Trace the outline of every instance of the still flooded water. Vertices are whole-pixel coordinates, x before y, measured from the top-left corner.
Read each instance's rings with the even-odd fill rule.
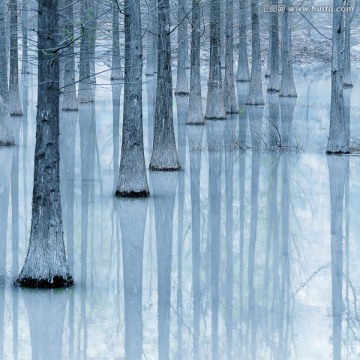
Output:
[[[61,183],[64,231],[69,265],[77,283],[69,290],[43,291],[20,289],[12,286],[12,280],[18,273],[24,261],[30,231],[36,104],[36,88],[32,77],[22,79],[23,118],[12,119],[18,147],[0,150],[0,269],[3,281],[0,288],[0,359],[7,359],[235,359],[317,359],[358,359],[360,352],[360,271],[359,267],[360,245],[360,160],[359,156],[327,157],[325,153],[329,121],[330,82],[329,71],[296,72],[297,102],[267,96],[266,108],[251,109],[243,105],[247,86],[238,84],[240,114],[221,122],[208,122],[205,127],[185,126],[187,98],[174,98],[175,127],[182,172],[148,174],[152,197],[146,200],[120,200],[112,197],[118,171],[122,108],[121,87],[98,78],[95,105],[81,105],[78,113],[61,114]],[[146,161],[150,160],[154,103],[154,79],[147,77],[144,81],[144,116]],[[356,85],[346,96],[352,127],[352,142],[355,147],[360,139],[360,72],[355,70],[353,80]]]

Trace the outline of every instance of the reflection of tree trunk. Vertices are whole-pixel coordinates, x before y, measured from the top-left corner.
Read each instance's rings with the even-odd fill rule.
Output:
[[[197,126],[188,126],[189,151],[190,153],[190,171],[191,193],[192,228],[192,264],[193,302],[193,320],[194,326],[193,338],[194,360],[200,360],[200,354],[199,342],[200,332],[200,315],[201,301],[200,264],[201,260],[200,247],[200,239],[201,235],[200,226],[200,215],[201,211],[200,206],[200,181],[201,159],[201,146],[203,134],[203,127]]]
[[[341,343],[342,304],[342,288],[343,270],[342,249],[343,227],[342,229],[343,219],[343,213],[344,191],[346,180],[349,174],[346,172],[348,159],[336,156],[329,156],[328,160],[330,187],[331,211],[331,264],[332,286],[332,311],[333,321],[332,330],[333,352],[333,360],[341,360]]]
[[[159,360],[165,360],[170,358],[169,350],[170,314],[171,280],[172,250],[173,238],[172,234],[173,224],[173,217],[175,198],[177,183],[177,173],[169,172],[154,172],[150,174],[153,186],[155,217],[157,256],[158,278],[158,332]]]
[[[219,296],[219,273],[220,251],[220,235],[221,183],[221,177],[224,129],[224,124],[220,121],[213,121],[206,124],[208,148],[209,154],[209,216],[210,230],[209,234],[210,244],[210,267],[211,289],[211,303],[212,323],[211,327],[212,339],[212,351],[213,359],[219,359],[218,328]]]
[[[133,360],[142,359],[142,341],[143,335],[142,312],[142,289],[144,233],[146,220],[148,201],[144,200],[120,200],[119,211],[122,240],[123,264],[124,278],[125,318],[125,359]]]
[[[178,277],[177,300],[177,312],[178,334],[178,358],[182,358],[182,338],[183,318],[182,279],[182,270],[183,248],[183,234],[185,191],[185,175],[184,171],[179,173],[178,196],[178,245],[177,249],[178,263]],[[186,127],[185,125],[187,117],[187,113],[188,97],[178,96],[176,97],[177,111],[178,135],[179,155],[179,161],[184,164],[186,160]]]
[[[254,280],[255,257],[257,234],[258,210],[259,175],[260,171],[260,151],[259,153],[260,142],[261,120],[263,109],[262,107],[249,107],[249,118],[251,126],[252,149],[251,184],[251,213],[250,228],[249,249],[248,272],[249,305],[248,303],[249,313],[249,318],[250,326],[247,333],[251,332],[251,338],[250,342],[252,358],[256,360],[256,331],[257,333],[256,324],[256,304]]]
[[[80,140],[81,160],[81,285],[82,283],[81,292],[80,308],[81,316],[81,326],[79,330],[83,329],[83,355],[86,356],[87,348],[87,322],[86,305],[87,283],[87,270],[88,248],[88,233],[89,205],[91,189],[94,179],[95,155],[95,119],[93,115],[93,106],[88,104],[86,105],[81,105],[79,109]]]
[[[225,292],[226,304],[226,323],[227,345],[227,355],[229,359],[232,359],[233,335],[232,337],[233,323],[233,280],[234,276],[233,271],[233,198],[234,194],[233,187],[233,172],[234,152],[236,148],[235,133],[237,120],[237,116],[233,115],[228,118],[226,122],[224,138],[225,140],[225,186],[226,192],[225,196],[226,200],[226,288]]]
[[[4,314],[5,316],[5,289],[6,265],[7,243],[7,235],[8,215],[10,184],[10,177],[12,162],[12,149],[3,149],[0,153],[0,215],[1,213],[0,222],[0,296],[0,358],[4,358],[3,352],[5,323]]]
[[[58,359],[62,358],[63,325],[65,316],[65,311],[69,296],[69,291],[63,291],[56,292],[48,291],[38,291],[40,290],[31,291],[23,288],[21,292],[24,299],[27,310],[29,320],[32,352],[32,359]]]

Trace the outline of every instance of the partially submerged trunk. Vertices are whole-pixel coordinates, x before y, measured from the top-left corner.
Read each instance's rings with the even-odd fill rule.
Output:
[[[125,0],[125,74],[124,97],[124,107],[121,158],[120,163],[119,177],[115,195],[125,197],[145,197],[149,195],[144,154],[143,133],[142,98],[142,45],[141,32],[140,1],[132,0]]]
[[[200,65],[200,48],[201,26],[201,3],[197,0],[192,0],[192,22],[191,45],[191,49],[190,76],[190,85],[189,106],[187,124],[204,124],[205,121],[203,117],[202,104],[201,86]]]
[[[242,82],[246,82],[250,81],[250,78],[248,62],[247,45],[247,20],[246,22],[247,14],[247,10],[248,0],[240,0],[239,3],[239,53],[238,60],[237,81]]]
[[[333,12],[332,51],[332,56],[331,87],[331,97],[330,120],[329,135],[326,152],[329,153],[348,153],[350,150],[350,129],[345,118],[344,109],[343,82],[342,76],[343,54],[343,46],[344,42],[343,29],[343,14],[340,12]],[[334,8],[341,6],[341,0],[333,0],[333,4]]]
[[[171,56],[171,46],[169,28],[170,30],[170,7],[169,0],[163,0],[158,5],[158,69],[161,69],[157,77],[156,103],[154,131],[153,150],[150,163],[149,170],[155,170],[175,171],[181,168],[178,158],[176,146],[173,122],[172,89]]]
[[[64,69],[64,86],[62,106],[62,111],[77,111],[78,109],[76,94],[75,71],[75,50],[73,41],[74,35],[74,17],[73,0],[65,0],[64,23],[64,34],[65,38],[64,40],[67,45],[64,51],[65,62]]]
[[[18,17],[17,0],[11,0],[10,3],[10,67],[9,90],[9,96],[10,116],[22,116],[22,110],[20,100],[19,90],[18,67]]]
[[[264,105],[264,102],[262,90],[261,62],[260,36],[259,21],[259,17],[258,0],[251,0],[251,8],[252,30],[252,63],[250,84],[249,91],[249,96],[246,104],[253,105]]]
[[[119,80],[123,79],[123,75],[121,66],[120,49],[120,40],[119,17],[119,5],[118,1],[114,0],[112,2],[112,67],[111,80]],[[125,20],[126,22],[126,17]]]
[[[267,91],[270,92],[278,92],[280,89],[279,65],[279,36],[278,21],[279,19],[278,12],[271,12],[270,37],[271,48],[270,63],[270,77],[268,86]],[[278,6],[278,0],[271,0],[271,4],[276,7]]]
[[[234,76],[233,49],[233,22],[234,4],[233,0],[226,0],[226,31],[225,54],[225,68],[224,91],[224,97],[225,109],[226,113],[233,114],[237,113],[238,109],[235,92]]]
[[[68,269],[63,238],[62,219],[59,178],[59,61],[56,54],[50,49],[56,49],[59,43],[58,38],[58,4],[57,0],[50,3],[46,0],[39,0],[38,30],[38,99],[44,100],[38,102],[37,115],[34,181],[32,209],[32,218],[29,247],[25,262],[17,281],[20,286],[31,287],[60,287],[72,285],[73,281]]]
[[[286,0],[285,2],[286,8],[285,12],[283,13],[282,24],[282,33],[281,56],[282,64],[281,68],[282,70],[282,74],[280,88],[280,96],[287,97],[296,97],[297,95],[293,77],[292,54],[292,45],[291,24],[292,26],[291,17],[291,13],[287,10],[290,3]]]
[[[223,97],[221,69],[221,52],[220,29],[220,0],[211,0],[210,5],[210,66],[208,84],[208,88],[205,118],[214,120],[221,119],[225,119],[226,115]]]
[[[186,18],[187,12],[186,0],[178,0],[178,23],[179,23],[177,36],[178,48],[177,74],[177,78],[176,89],[175,94],[180,95],[185,95],[189,94],[188,83],[188,79],[186,70],[186,66],[188,55],[188,33],[187,28],[188,22]]]

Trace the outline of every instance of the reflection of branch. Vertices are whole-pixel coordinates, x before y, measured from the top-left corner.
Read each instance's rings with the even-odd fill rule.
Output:
[[[293,295],[293,299],[315,276],[319,274],[322,270],[330,268],[330,264],[326,264],[328,265],[324,265],[319,268],[304,282],[301,285],[294,293]]]

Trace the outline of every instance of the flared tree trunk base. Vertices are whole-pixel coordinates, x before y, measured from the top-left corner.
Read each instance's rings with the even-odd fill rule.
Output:
[[[51,279],[37,279],[30,277],[20,277],[20,278],[16,280],[16,284],[20,286],[20,287],[35,288],[60,288],[73,286],[74,282],[72,276],[67,276],[69,277],[65,278],[61,276],[55,276]]]

